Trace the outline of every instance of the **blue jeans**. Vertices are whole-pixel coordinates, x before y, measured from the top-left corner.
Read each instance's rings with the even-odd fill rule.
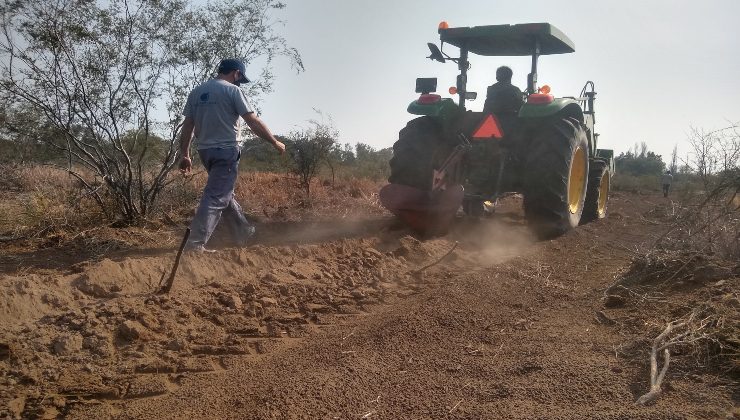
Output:
[[[208,173],[208,179],[197,210],[190,227],[191,231],[188,242],[188,247],[195,247],[205,245],[210,238],[220,220],[225,224],[236,245],[244,245],[255,230],[244,216],[241,208],[234,198],[234,191],[240,156],[240,148],[234,147],[232,148],[215,148],[199,150],[200,158]]]

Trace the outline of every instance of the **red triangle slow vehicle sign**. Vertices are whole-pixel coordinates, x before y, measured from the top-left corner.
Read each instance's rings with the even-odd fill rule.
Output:
[[[473,135],[473,138],[481,139],[484,138],[499,138],[499,139],[503,137],[503,132],[497,120],[493,115],[489,114],[484,120],[478,128]]]

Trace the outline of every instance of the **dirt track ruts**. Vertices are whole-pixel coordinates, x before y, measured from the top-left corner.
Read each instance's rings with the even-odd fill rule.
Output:
[[[66,407],[69,418],[245,418],[264,419],[369,418],[394,419],[449,418],[563,418],[720,418],[732,412],[732,390],[709,382],[669,376],[670,387],[653,407],[635,406],[635,399],[647,390],[647,360],[627,357],[621,347],[644,344],[597,320],[596,311],[603,311],[602,293],[637,254],[645,252],[665,227],[645,220],[645,213],[664,203],[657,197],[618,195],[612,200],[610,218],[584,226],[554,241],[530,242],[517,211],[471,226],[459,226],[446,237],[432,241],[435,255],[442,255],[455,239],[461,242],[451,259],[428,269],[421,278],[405,277],[403,293],[348,314],[327,314],[304,338],[274,338],[267,353],[221,356],[218,367],[207,373],[168,374],[167,393],[153,397],[104,401],[94,400]],[[399,233],[384,232],[379,245]],[[383,258],[395,258],[390,248]]]
[[[624,341],[612,328],[595,322],[595,312],[602,309],[601,294],[636,253],[642,252],[655,238],[661,227],[644,222],[643,213],[660,202],[631,195],[613,200],[610,219],[584,226],[554,241],[536,243],[522,250],[518,258],[460,273],[438,265],[420,281],[418,292],[391,305],[375,307],[373,311],[333,323],[309,339],[286,345],[256,362],[246,358],[232,360],[227,369],[214,374],[183,377],[178,389],[163,397],[108,406],[90,406],[88,414],[101,414],[100,408],[123,418],[404,418],[677,418],[712,417],[729,408],[727,396],[702,384],[676,385],[653,407],[638,407],[633,402],[647,387],[646,369],[621,358],[615,350]],[[83,416],[87,410],[81,409],[72,414]],[[490,241],[507,240],[493,236]]]

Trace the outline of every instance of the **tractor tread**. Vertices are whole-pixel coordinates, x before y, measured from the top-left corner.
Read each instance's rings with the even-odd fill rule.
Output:
[[[441,151],[445,147],[439,123],[429,117],[423,116],[410,121],[399,133],[399,139],[393,144],[393,156],[390,160],[390,175],[388,179],[390,183],[405,185],[424,190],[430,190],[432,185],[432,178],[434,169]]]
[[[524,176],[524,205],[525,215],[530,225],[537,235],[543,238],[551,238],[562,234],[578,225],[581,213],[570,214],[568,203],[568,178],[570,174],[570,162],[574,152],[578,146],[588,148],[585,132],[577,120],[570,118],[556,121],[539,129],[530,145],[530,152],[526,160],[527,171]]]
[[[598,207],[599,199],[602,192],[601,189],[601,182],[604,176],[609,176],[609,168],[606,162],[598,160],[590,162],[590,168],[588,178],[588,187],[585,200],[583,214],[581,220],[581,224],[583,224],[597,220],[606,216],[606,208],[603,214],[599,214]],[[607,191],[607,201],[606,205],[608,206],[608,195],[609,191]]]

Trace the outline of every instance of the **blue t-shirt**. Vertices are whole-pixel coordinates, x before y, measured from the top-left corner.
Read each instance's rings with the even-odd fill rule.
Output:
[[[195,134],[198,149],[239,147],[238,138],[241,116],[253,111],[244,94],[239,87],[221,79],[212,79],[198,86],[190,93],[183,112],[183,116],[193,118],[195,125],[194,135]]]

